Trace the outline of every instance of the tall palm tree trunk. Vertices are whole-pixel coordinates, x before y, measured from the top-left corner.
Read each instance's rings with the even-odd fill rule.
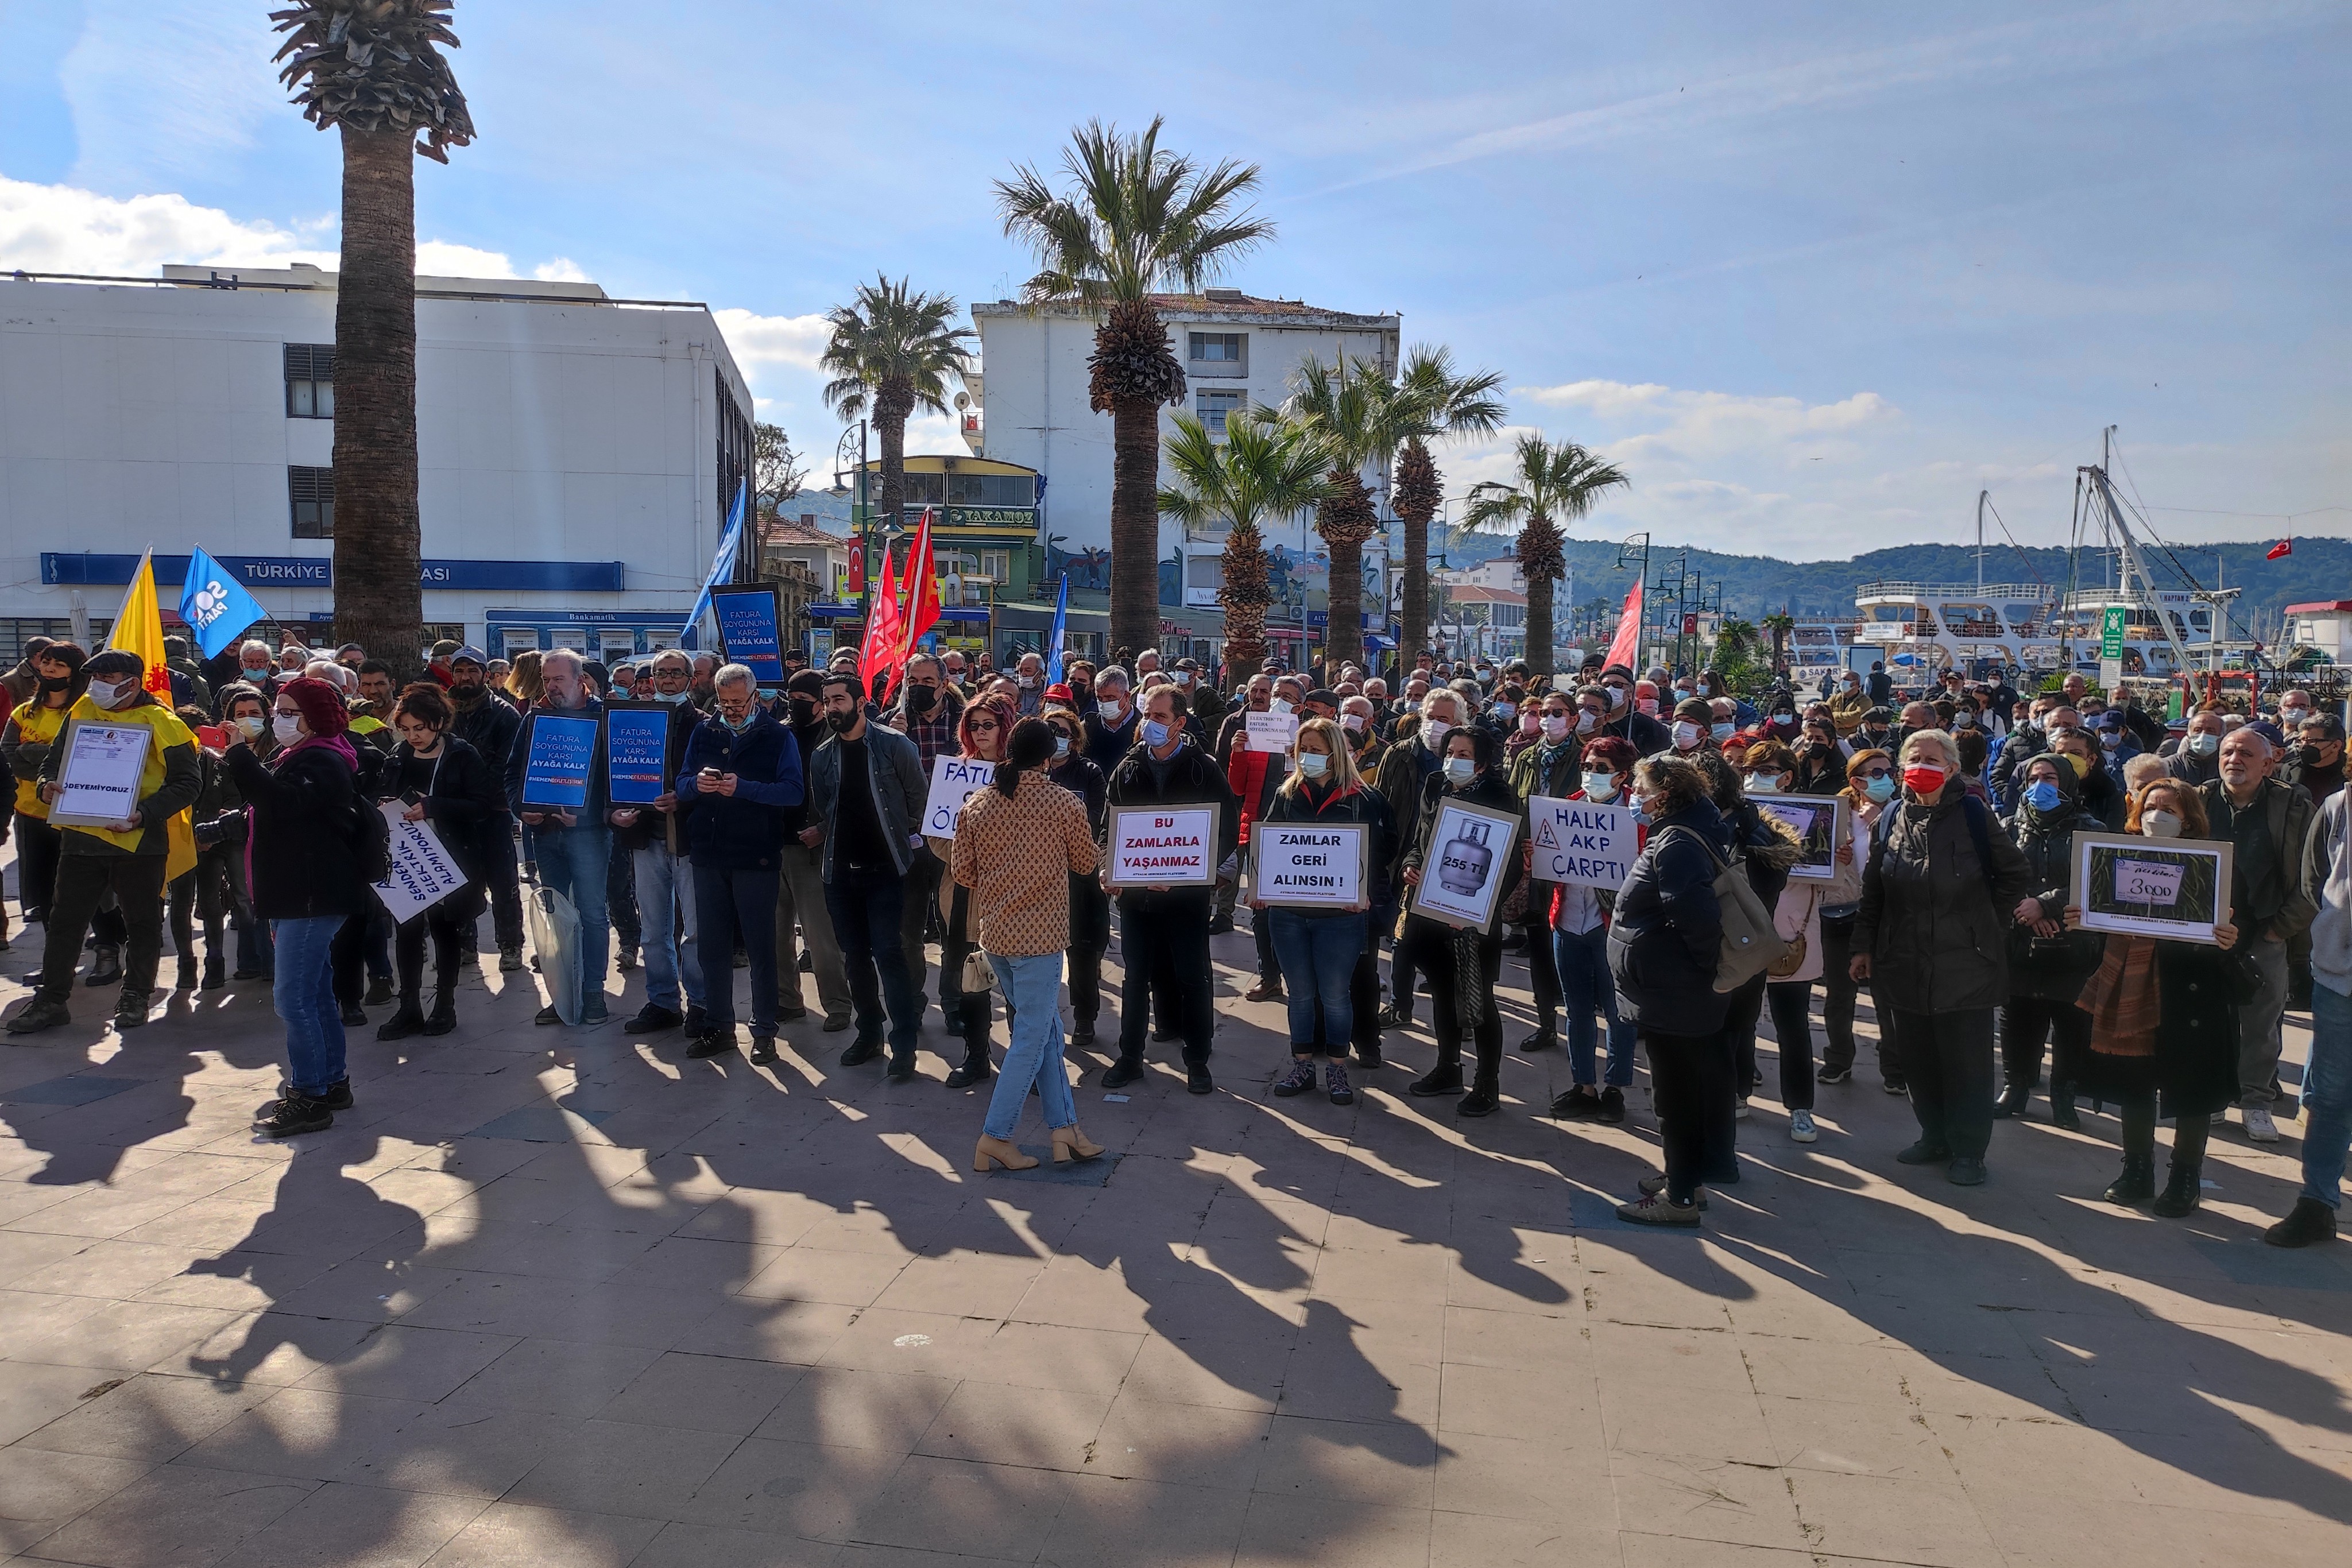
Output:
[[[1329,543],[1330,558],[1328,638],[1325,653],[1327,674],[1335,674],[1342,664],[1362,662],[1361,619],[1363,541],[1356,538],[1343,538]]]
[[[1410,660],[1429,645],[1430,585],[1427,564],[1430,525],[1441,495],[1439,477],[1425,445],[1417,438],[1407,441],[1399,455],[1391,506],[1402,525],[1403,580],[1400,612],[1399,646],[1400,669],[1409,666]]]
[[[332,567],[337,638],[360,643],[393,666],[396,683],[418,673],[423,636],[415,399],[415,334],[413,129],[366,131],[344,123],[341,261],[336,311],[335,412],[332,453],[335,509]]]
[[[1160,459],[1159,398],[1131,395],[1113,400],[1114,469],[1110,524],[1110,646],[1129,651],[1129,655],[1160,646],[1158,485]]]
[[[873,417],[879,447],[879,481],[874,513],[867,521],[876,533],[903,523],[905,487],[905,430],[912,411],[913,401],[910,392],[886,382],[875,397]]]
[[[1552,629],[1556,585],[1549,576],[1529,576],[1527,591],[1527,646],[1525,655],[1531,676],[1548,685],[1555,666]]]

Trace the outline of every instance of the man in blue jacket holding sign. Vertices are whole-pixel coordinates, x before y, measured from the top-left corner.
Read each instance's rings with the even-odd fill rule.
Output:
[[[787,813],[802,803],[803,791],[798,742],[759,700],[753,672],[741,664],[728,664],[714,674],[715,714],[693,729],[675,789],[679,803],[691,809],[688,821],[698,918],[698,943],[715,957],[706,975],[706,1028],[686,1047],[688,1057],[711,1057],[736,1047],[731,973],[715,962],[740,941],[749,959],[753,1063],[777,1061],[778,974],[774,930]]]
[[[547,652],[541,662],[543,686],[541,700],[524,719],[507,765],[508,793],[531,833],[541,884],[569,900],[577,915],[582,955],[580,1021],[584,1028],[604,1023],[609,1018],[604,987],[612,942],[606,895],[611,848],[608,792],[600,724],[604,706],[587,692],[583,656],[571,649]],[[560,1010],[552,1000],[534,1019],[542,1025],[561,1022]],[[590,724],[583,750],[570,734],[583,719]]]

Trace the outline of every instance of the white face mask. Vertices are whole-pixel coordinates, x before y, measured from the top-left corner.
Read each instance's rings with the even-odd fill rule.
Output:
[[[299,716],[280,712],[273,715],[272,723],[273,733],[280,744],[290,745],[300,737],[299,727],[300,721]]]
[[[2141,831],[2145,836],[2160,839],[2177,838],[2182,830],[2183,821],[2178,814],[2159,810],[2143,811],[2141,819]]]
[[[1038,684],[1035,676],[1024,674],[1016,676],[1016,683],[1022,689],[1034,689]]]
[[[1444,776],[1449,783],[1457,786],[1469,783],[1475,776],[1475,758],[1455,757],[1446,758],[1444,768]]]
[[[1541,731],[1547,739],[1555,742],[1564,739],[1570,732],[1570,723],[1565,716],[1547,715],[1541,718]],[[1581,716],[1578,728],[1588,728],[1590,716]]]
[[[1575,727],[1579,734],[1591,734],[1598,726],[1601,716],[1589,710],[1580,709],[1576,717]]]
[[[1424,743],[1431,751],[1442,750],[1444,737],[1453,727],[1449,722],[1433,719],[1425,720],[1422,727],[1422,733]]]
[[[89,698],[100,708],[112,708],[132,682],[109,682],[91,680],[87,688]]]
[[[1284,715],[1292,712],[1292,705],[1286,699],[1276,697],[1269,703],[1269,712],[1278,715]]]
[[[1366,719],[1364,716],[1351,712],[1343,716],[1342,724],[1347,730],[1353,733],[1360,733],[1366,727]]]
[[[1585,772],[1582,777],[1583,791],[1588,799],[1608,802],[1615,798],[1618,789],[1615,774],[1608,772]]]
[[[1629,694],[1625,688],[1612,685],[1605,688],[1609,693],[1610,706],[1613,709],[1624,706],[1628,699]]]
[[[1677,720],[1673,727],[1674,744],[1680,749],[1691,749],[1696,746],[1703,732],[1696,723],[1685,720]]]
[[[234,722],[235,727],[249,740],[258,738],[268,727],[262,716],[250,715],[236,718]]]
[[[1787,775],[1757,772],[1744,775],[1744,785],[1749,792],[1778,793],[1784,788],[1787,780]]]

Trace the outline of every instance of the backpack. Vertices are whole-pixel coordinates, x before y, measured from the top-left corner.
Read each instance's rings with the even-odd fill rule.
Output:
[[[392,871],[390,824],[373,801],[355,796],[351,807],[353,816],[347,836],[355,864],[363,883],[372,886],[388,882]]]
[[[1703,836],[1686,828],[1677,828],[1701,848],[1717,869],[1712,885],[1719,905],[1721,938],[1713,988],[1718,994],[1737,991],[1780,958],[1787,944],[1779,935],[1771,913],[1753,888],[1738,855],[1722,860]]]

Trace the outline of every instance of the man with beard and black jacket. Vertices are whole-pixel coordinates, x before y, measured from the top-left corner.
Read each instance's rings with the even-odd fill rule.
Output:
[[[1117,1088],[1141,1079],[1151,993],[1172,996],[1177,1003],[1172,1021],[1182,1037],[1188,1091],[1203,1095],[1214,1090],[1208,1066],[1214,1020],[1209,925],[1215,890],[1211,886],[1147,887],[1117,889],[1121,947],[1126,967],[1121,1013],[1120,1056],[1101,1079],[1105,1088]],[[1184,730],[1185,697],[1172,685],[1159,685],[1145,695],[1140,743],[1118,763],[1106,790],[1110,809],[1214,805],[1219,808],[1216,857],[1220,869],[1237,855],[1240,804],[1214,761]]]
[[[480,649],[466,645],[451,656],[452,685],[448,693],[456,716],[451,733],[465,741],[483,757],[503,786],[521,720],[517,709],[496,696],[487,680],[488,660]],[[513,800],[509,795],[500,819],[482,826],[485,881],[488,884],[501,972],[517,972],[522,967],[523,921],[514,847]]]
[[[805,948],[827,1032],[838,1032],[851,1026],[854,1001],[842,948],[825,902],[823,848],[804,844],[800,835],[807,824],[806,802],[786,811],[787,840],[782,852],[776,931],[781,1016],[788,1021],[806,1014],[801,986],[801,954]],[[804,781],[809,778],[813,758],[829,732],[821,709],[825,676],[818,671],[804,669],[792,675],[777,714],[794,737]]]
[[[882,723],[914,740],[927,785],[937,758],[959,753],[959,728],[965,705],[961,696],[947,685],[943,664],[934,656],[919,653],[908,657],[899,702],[883,715]],[[901,945],[919,998],[927,991],[926,938],[946,867],[929,849],[916,854],[908,876],[901,929]]]
[[[684,1027],[689,1037],[699,1040],[707,1029],[706,993],[700,958],[694,874],[688,819],[695,802],[675,789],[689,738],[702,716],[687,701],[692,664],[686,653],[671,648],[655,655],[638,691],[668,706],[661,777],[670,787],[648,805],[614,807],[610,814],[616,848],[629,856],[641,922],[646,998],[642,1009],[623,1026],[633,1034]]]

